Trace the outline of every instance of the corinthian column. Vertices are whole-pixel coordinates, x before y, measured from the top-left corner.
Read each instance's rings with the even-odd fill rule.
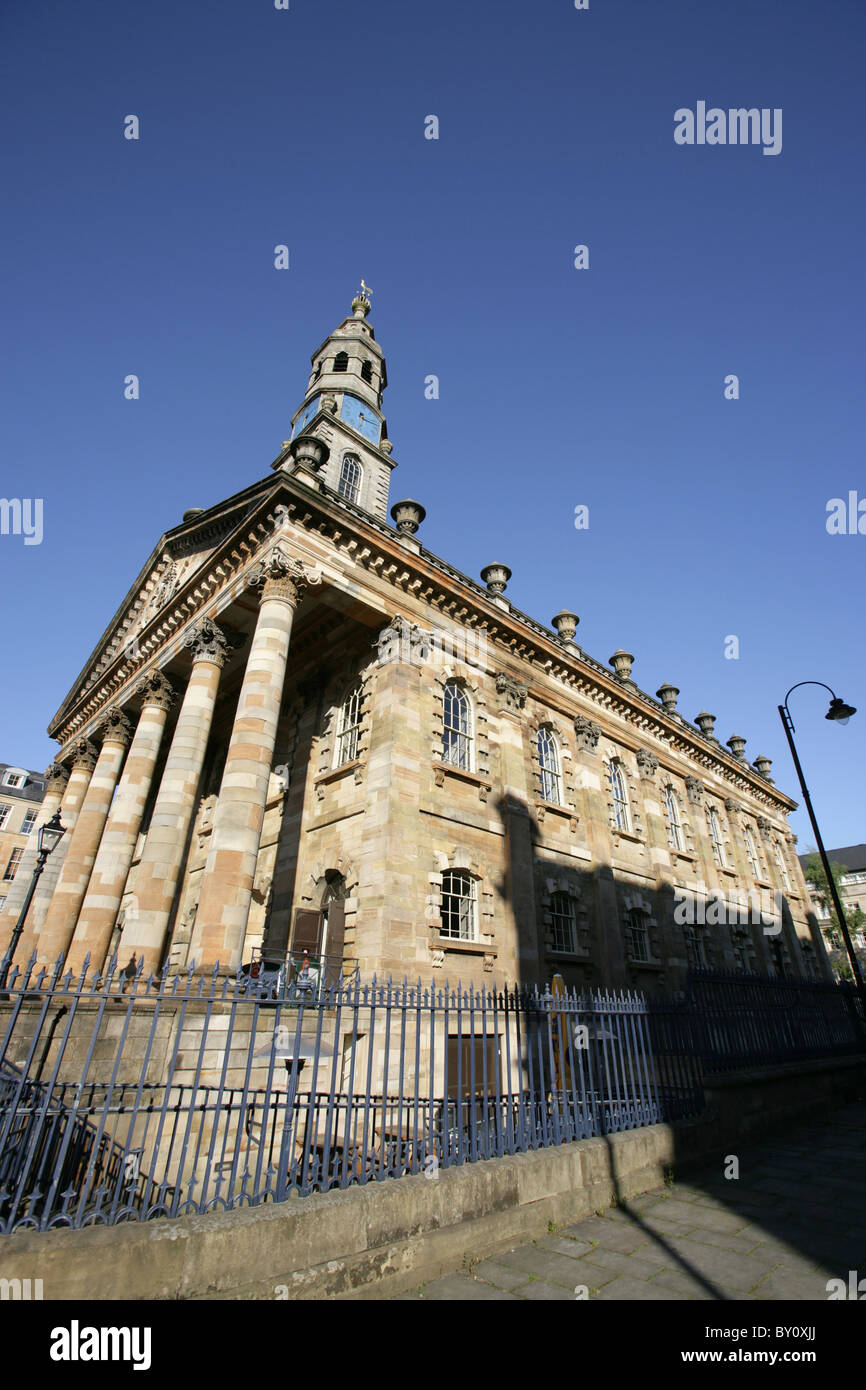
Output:
[[[46,792],[14,879],[9,886],[5,906],[0,917],[0,955],[6,949],[21,910],[36,866],[39,828],[60,808],[64,790],[69,776],[68,770],[61,763],[54,763],[45,770]],[[20,960],[25,959],[19,951]]]
[[[120,945],[121,964],[127,965],[132,956],[144,963],[145,974],[159,969],[183,859],[208,740],[221,672],[230,643],[220,628],[209,618],[203,618],[189,630],[183,644],[191,651],[193,665],[150,820],[145,844],[135,877],[133,902],[126,914]]]
[[[101,970],[108,950],[134,852],[169,709],[174,697],[171,685],[161,672],[155,670],[136,683],[133,694],[142,697],[142,707],[135,733],[102,836],[66,963],[75,972],[80,971],[88,953],[94,968]]]
[[[282,695],[293,616],[307,583],[315,582],[277,546],[251,576],[251,583],[261,586],[260,609],[246,667],[214,819],[210,851],[206,862],[189,959],[203,972],[218,963],[228,974],[237,970],[244,942]]]
[[[69,842],[97,760],[98,750],[89,740],[82,738],[74,741],[69,750],[73,761],[60,805],[60,819],[67,833],[48,858],[31,905],[16,958],[25,964],[38,946],[38,937],[65,859]],[[25,881],[22,886],[25,893],[28,885]]]
[[[131,733],[129,722],[119,710],[111,710],[96,731],[102,739],[102,746],[69,842],[65,858],[37,943],[40,961],[50,966],[67,951],[87,888],[94,861]]]

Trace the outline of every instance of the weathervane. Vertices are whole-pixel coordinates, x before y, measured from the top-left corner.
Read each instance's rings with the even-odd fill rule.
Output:
[[[363,278],[362,277],[361,282],[361,292],[362,296],[369,298],[373,292],[371,287],[367,286]]]

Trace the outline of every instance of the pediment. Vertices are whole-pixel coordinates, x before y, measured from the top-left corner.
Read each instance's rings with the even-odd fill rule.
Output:
[[[64,707],[81,699],[92,689],[120,655],[137,656],[137,644],[142,635],[172,604],[178,594],[199,570],[204,570],[211,556],[240,525],[255,503],[246,498],[243,503],[217,515],[203,514],[201,518],[165,534],[145,565],[72,689]]]

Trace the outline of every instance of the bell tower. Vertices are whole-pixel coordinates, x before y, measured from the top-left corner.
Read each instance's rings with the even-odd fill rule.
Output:
[[[302,473],[304,481],[336,496],[387,523],[390,474],[395,466],[381,404],[387,383],[386,361],[367,317],[371,309],[370,290],[362,279],[361,288],[352,301],[352,313],[324,341],[312,355],[307,393],[292,420],[292,434],[272,467],[291,473]]]

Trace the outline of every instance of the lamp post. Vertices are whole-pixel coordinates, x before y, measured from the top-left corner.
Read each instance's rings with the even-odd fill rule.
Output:
[[[824,683],[813,681],[803,681],[788,690],[784,703],[778,707],[815,837],[820,858],[827,879],[828,889],[843,936],[855,983],[861,1002],[866,1022],[866,989],[860,967],[848,929],[847,920],[831,870],[805,780],[793,737],[794,727],[787,702],[792,692],[803,685],[816,685],[830,692],[831,702],[825,718],[844,725],[856,713],[856,709],[846,704]]]
[[[9,946],[3,960],[0,976],[0,989],[6,988],[8,974],[39,879],[48,857],[60,842],[66,831],[60,820],[60,812],[58,807],[51,819],[41,826],[38,832],[38,847],[37,860],[27,894],[12,934]]]

